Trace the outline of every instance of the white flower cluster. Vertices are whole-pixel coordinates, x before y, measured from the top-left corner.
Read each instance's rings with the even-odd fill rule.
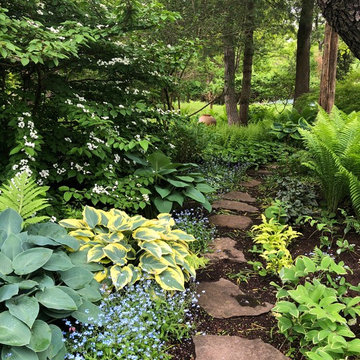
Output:
[[[109,195],[117,189],[118,185],[118,181],[115,181],[114,186],[110,187],[109,186],[105,187],[101,185],[95,184],[92,190],[93,193],[98,194],[104,194]],[[114,196],[118,197],[117,195]]]
[[[112,59],[108,61],[100,60],[97,61],[97,65],[100,66],[111,66],[117,64],[129,65],[131,61],[130,60],[129,58],[125,57],[122,58],[120,57],[116,58],[112,58]]]
[[[115,163],[119,163],[121,159],[121,158],[118,154],[114,154],[114,161]]]
[[[40,170],[39,174],[41,177],[46,179],[49,175],[49,170],[45,170],[45,169],[41,171]]]

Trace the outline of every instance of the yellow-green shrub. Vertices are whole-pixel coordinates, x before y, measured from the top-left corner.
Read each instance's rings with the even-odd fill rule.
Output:
[[[161,214],[155,219],[149,220],[139,215],[130,217],[124,212],[113,208],[107,212],[86,206],[83,212],[83,219],[67,219],[60,221],[60,225],[70,229],[69,235],[73,236],[81,242],[80,252],[86,252],[87,261],[104,264],[104,270],[96,274],[95,279],[100,282],[105,280],[110,273],[113,285],[119,290],[128,284],[133,284],[142,277],[155,280],[164,290],[184,290],[184,282],[195,276],[195,269],[191,264],[191,258],[196,256],[189,251],[188,242],[195,241],[194,237],[181,230],[171,228],[176,224],[169,214]]]

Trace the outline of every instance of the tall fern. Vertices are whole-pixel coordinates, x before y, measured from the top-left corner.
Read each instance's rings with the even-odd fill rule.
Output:
[[[47,216],[36,216],[36,213],[49,206],[45,197],[49,187],[37,185],[33,179],[25,172],[10,180],[7,184],[3,184],[0,190],[0,211],[11,208],[17,211],[23,218],[25,224],[33,224],[44,220],[48,218]]]
[[[343,113],[334,107],[334,109],[330,115],[321,109],[316,122],[309,130],[300,130],[309,152],[312,160],[306,165],[311,168],[318,177],[321,183],[327,206],[330,211],[336,211],[340,202],[347,196],[351,198],[355,210],[360,217],[360,183],[359,179],[360,173],[360,114],[354,113],[347,115]]]

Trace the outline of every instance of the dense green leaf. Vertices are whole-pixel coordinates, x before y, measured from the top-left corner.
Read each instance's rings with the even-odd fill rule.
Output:
[[[12,315],[11,315],[9,311],[5,311],[0,313],[0,343],[5,345],[14,346],[23,346],[29,344],[31,335],[29,328],[22,322]]]
[[[38,291],[35,295],[36,299],[44,306],[50,309],[61,310],[77,310],[77,306],[71,297],[58,287],[52,287],[50,288],[45,288],[44,291]]]
[[[28,296],[19,296],[5,302],[5,304],[11,314],[23,322],[31,328],[34,322],[38,316],[40,308],[38,302],[34,297]]]
[[[53,253],[52,249],[42,248],[34,248],[25,251],[17,255],[13,260],[13,264],[14,272],[18,275],[22,275],[29,274],[42,267],[51,257]]]

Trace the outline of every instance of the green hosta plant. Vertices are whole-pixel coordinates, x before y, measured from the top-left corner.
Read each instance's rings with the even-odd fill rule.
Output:
[[[171,229],[176,224],[169,214],[159,214],[157,219],[149,220],[139,215],[131,217],[121,210],[113,209],[107,212],[86,206],[83,212],[83,219],[67,219],[60,221],[61,225],[70,229],[69,235],[77,238],[80,244],[80,252],[86,256],[89,263],[104,263],[105,269],[97,273],[95,277],[97,281],[103,281],[110,275],[114,286],[119,289],[137,282],[142,276],[148,279],[154,279],[164,290],[184,290],[184,282],[191,277],[195,277],[195,269],[192,265],[194,256],[189,249],[189,242],[194,241],[194,237],[179,229]]]
[[[129,153],[127,156],[139,164],[143,165],[143,167],[135,171],[135,175],[149,178],[153,181],[152,195],[150,199],[153,204],[159,212],[165,213],[169,213],[172,209],[175,203],[182,206],[186,199],[194,200],[202,205],[209,211],[211,211],[211,206],[204,194],[214,192],[213,188],[205,183],[205,179],[201,175],[201,173],[195,171],[198,165],[191,163],[179,164],[181,163],[173,163],[170,158],[161,152],[157,151],[148,156],[146,161]]]
[[[77,240],[67,235],[67,231],[55,223],[47,223],[32,225],[28,227],[26,232],[22,232],[23,218],[11,208],[0,213],[0,343],[1,359],[42,360],[50,359],[63,360],[66,353],[60,328],[51,323],[56,319],[60,319],[72,316],[78,320],[85,323],[95,320],[99,314],[99,308],[92,303],[101,299],[98,284],[93,278],[92,270],[98,270],[99,266],[90,267],[75,251],[69,255],[64,251],[64,246],[74,251],[80,248]]]
[[[268,220],[262,214],[262,224],[258,225],[252,227],[251,231],[254,243],[261,245],[262,249],[261,257],[265,259],[266,263],[266,270],[271,273],[277,274],[283,267],[288,267],[292,265],[292,257],[287,247],[291,241],[301,235],[300,233],[293,230],[291,226],[281,224],[272,218]]]
[[[35,213],[49,206],[45,197],[49,187],[37,185],[33,179],[25,172],[24,172],[11,179],[7,184],[3,184],[0,190],[0,211],[11,208],[18,212],[25,221],[25,224],[33,224],[47,219],[49,217],[43,216],[34,216]]]
[[[356,338],[349,326],[355,324],[360,314],[360,296],[350,297],[349,290],[360,292],[360,288],[347,284],[344,276],[348,273],[342,261],[337,264],[329,255],[325,255],[317,248],[314,259],[303,256],[296,259],[295,264],[289,268],[283,268],[280,273],[280,277],[283,283],[282,287],[274,284],[278,289],[277,298],[279,299],[273,311],[278,320],[279,330],[291,341],[300,341],[300,352],[311,360],[322,360],[345,359],[353,355],[360,356],[360,340]]]

